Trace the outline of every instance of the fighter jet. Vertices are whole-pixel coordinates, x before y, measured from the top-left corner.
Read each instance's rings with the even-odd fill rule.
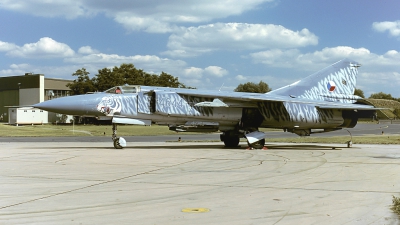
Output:
[[[117,86],[103,92],[59,98],[35,104],[34,107],[56,113],[94,117],[104,116],[112,121],[112,139],[115,148],[119,149],[126,146],[125,139],[117,136],[117,124],[151,125],[156,124],[169,126],[170,130],[180,132],[188,131],[193,132],[221,132],[220,138],[228,148],[238,146],[240,138],[246,138],[250,148],[264,148],[266,134],[258,128],[279,128],[286,132],[291,132],[301,136],[308,136],[314,133],[335,131],[344,128],[351,128],[356,125],[359,118],[371,117],[375,114],[377,109],[362,98],[353,94],[355,90],[359,64],[349,59],[344,59],[330,66],[294,83],[264,94],[256,93],[231,92],[133,85]]]

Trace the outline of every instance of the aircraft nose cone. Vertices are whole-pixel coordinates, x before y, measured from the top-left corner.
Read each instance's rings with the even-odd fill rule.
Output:
[[[96,110],[97,102],[97,96],[85,95],[80,95],[76,96],[72,96],[59,98],[47,101],[41,102],[32,106],[34,107],[48,111],[62,114],[73,115],[102,115]]]

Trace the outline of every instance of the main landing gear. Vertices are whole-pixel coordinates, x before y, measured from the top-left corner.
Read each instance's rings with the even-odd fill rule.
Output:
[[[256,142],[251,143],[247,142],[249,147],[249,148],[258,149],[263,149],[265,144],[265,139],[262,139]]]
[[[240,137],[236,135],[237,136],[227,136],[223,137],[222,135],[224,134],[221,134],[221,139],[224,143],[226,147],[237,147],[240,141]]]
[[[114,146],[117,149],[123,149],[121,148],[126,147],[126,141],[125,139],[121,137],[117,137],[117,124],[113,123],[112,126],[112,138]]]
[[[263,149],[265,144],[265,137],[266,135],[262,132],[257,131],[246,134],[241,134],[236,132],[230,131],[232,132],[228,131],[223,133],[220,136],[221,141],[223,141],[226,147],[233,148],[237,147],[239,143],[240,139],[240,137],[245,137],[247,140],[248,145],[249,149]]]

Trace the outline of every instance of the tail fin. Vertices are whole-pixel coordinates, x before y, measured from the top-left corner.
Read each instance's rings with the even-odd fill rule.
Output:
[[[292,84],[270,92],[271,94],[291,96],[297,98],[303,98],[319,100],[336,99],[343,99],[344,96],[353,96],[355,90],[359,64],[348,59],[343,59],[330,66],[323,69],[303,79]]]

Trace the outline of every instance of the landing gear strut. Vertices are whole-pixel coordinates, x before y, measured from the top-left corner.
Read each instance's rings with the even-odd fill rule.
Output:
[[[117,149],[121,149],[126,146],[126,141],[125,139],[121,137],[117,137],[117,124],[113,123],[112,126],[112,138],[114,146]]]

